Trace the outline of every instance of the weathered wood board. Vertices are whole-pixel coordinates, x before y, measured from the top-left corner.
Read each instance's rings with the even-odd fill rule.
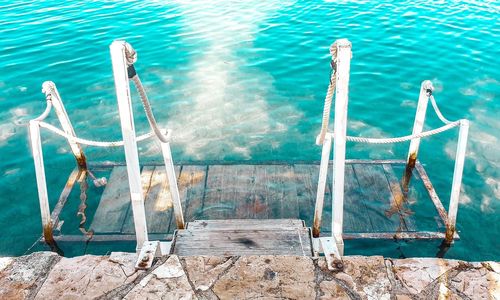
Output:
[[[173,253],[182,256],[205,255],[219,255],[223,256],[246,255],[285,255],[312,256],[312,251],[310,234],[308,228],[304,227],[300,220],[285,220],[281,221],[271,220],[222,220],[218,221],[201,221],[196,224],[188,224],[188,228],[184,230],[179,230],[176,235]]]
[[[128,176],[126,167],[122,166],[118,166],[112,169],[106,188],[103,193],[98,207],[95,214],[90,228],[96,232],[103,233],[120,233],[130,204],[130,192],[128,184]]]
[[[144,197],[145,208],[148,233],[165,233],[169,232],[169,227],[172,219],[173,209],[172,197],[170,191],[164,166],[158,165],[160,166],[144,166],[141,172],[141,178]],[[134,234],[135,230],[133,222],[133,212],[130,204],[123,224],[122,233],[129,234]],[[176,165],[175,170],[177,176],[180,171],[180,167]]]

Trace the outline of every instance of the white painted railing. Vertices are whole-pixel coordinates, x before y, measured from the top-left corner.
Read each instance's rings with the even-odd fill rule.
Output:
[[[343,217],[346,141],[369,143],[390,143],[411,141],[407,161],[407,171],[402,181],[404,188],[407,188],[410,178],[411,171],[415,166],[421,138],[440,133],[457,126],[460,128],[455,163],[448,215],[446,222],[446,242],[451,243],[455,233],[457,209],[464,164],[467,140],[469,121],[464,119],[453,122],[446,120],[439,110],[432,95],[433,87],[429,80],[422,82],[412,135],[393,138],[370,138],[346,136],[350,60],[352,55],[350,42],[344,38],[336,41],[330,49],[332,56],[332,65],[335,82],[330,82],[325,103],[321,132],[317,138],[317,143],[322,141],[322,151],[313,226],[313,241],[315,245],[315,250],[328,252],[329,266],[333,266],[335,260],[339,260],[344,251],[343,236]],[[320,231],[327,175],[332,143],[333,143],[333,153],[332,230],[332,238],[320,238]],[[429,99],[431,99],[434,110],[440,119],[446,125],[423,133],[423,128]],[[332,88],[336,88],[335,97],[334,125],[333,132],[327,132],[331,99],[333,97]],[[335,242],[335,248],[331,243]],[[334,256],[329,258],[330,254]]]
[[[103,142],[84,139],[76,137],[75,133],[55,84],[51,82],[44,82],[42,91],[46,94],[47,106],[44,112],[38,117],[29,122],[30,140],[35,168],[39,200],[41,212],[44,240],[48,243],[54,243],[53,232],[53,221],[51,215],[44,164],[40,127],[42,127],[66,138],[81,171],[87,172],[86,160],[81,144],[100,147],[124,147],[125,153],[131,199],[138,252],[148,241],[148,236],[144,204],[144,196],[142,192],[137,142],[161,134],[160,143],[174,208],[174,214],[178,228],[184,228],[184,221],[170,146],[171,131],[154,128],[152,132],[136,137],[131,101],[128,71],[133,62],[129,62],[127,55],[131,48],[123,41],[115,41],[110,46],[117,99],[123,138],[122,141]],[[62,129],[56,127],[44,121],[51,112],[53,106]]]

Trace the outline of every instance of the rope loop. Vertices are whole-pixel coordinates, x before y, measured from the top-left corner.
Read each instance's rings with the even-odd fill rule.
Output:
[[[127,62],[127,63],[129,66],[134,64],[137,60],[137,53],[133,47],[128,43],[126,42],[124,42],[125,50],[125,54]]]

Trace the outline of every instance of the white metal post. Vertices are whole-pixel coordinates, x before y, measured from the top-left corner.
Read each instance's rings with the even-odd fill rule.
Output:
[[[324,198],[326,186],[327,177],[329,161],[331,151],[332,139],[331,134],[326,133],[325,138],[323,141],[322,154],[321,158],[319,175],[316,198],[313,225],[313,237],[317,238],[320,234],[320,229],[321,225],[323,208],[324,204]]]
[[[341,256],[345,250],[342,236],[343,228],[343,213],[344,191],[345,160],[346,144],[347,111],[348,105],[348,89],[350,73],[350,62],[352,55],[351,49],[352,45],[347,39],[341,39],[336,41],[337,45],[337,75],[335,104],[334,135],[334,153],[333,157],[334,161],[333,170],[333,198],[332,230],[332,234],[335,239]]]
[[[469,126],[469,120],[460,120],[459,134],[456,154],[453,178],[450,198],[450,202],[448,212],[448,218],[446,236],[446,242],[450,244],[453,240],[453,237],[456,230],[456,220],[458,208],[464,165],[466,150],[468,136]]]
[[[46,97],[50,97],[50,100],[55,110],[57,116],[62,128],[65,133],[71,136],[76,137],[74,130],[66,111],[58,91],[54,83],[50,81],[45,81],[42,86],[42,92],[45,92]],[[84,155],[83,151],[80,145],[74,141],[68,140],[71,150],[75,157],[77,161],[79,167],[86,169],[86,159]]]
[[[431,93],[434,89],[430,80],[426,80],[421,83],[421,86],[418,103],[412,133],[412,135],[421,133],[424,125],[428,103],[429,96],[428,92],[431,91]],[[420,142],[420,138],[416,138],[411,140],[408,154],[407,159],[407,164],[414,166],[417,155],[419,148]]]
[[[45,241],[49,244],[53,242],[52,227],[52,221],[50,215],[50,211],[47,187],[45,173],[41,140],[39,122],[32,120],[29,123],[29,128],[30,140],[34,162],[38,194],[41,212],[41,216],[43,229],[43,234]]]
[[[146,219],[140,174],[140,170],[135,130],[131,101],[130,90],[127,69],[127,62],[125,50],[125,41],[114,41],[110,47],[111,56],[119,113],[123,138],[128,177],[134,221],[137,243],[136,249],[139,251],[145,241],[148,241]]]
[[[169,187],[172,198],[174,211],[174,215],[176,220],[177,228],[180,229],[184,229],[185,225],[184,220],[180,198],[173,161],[172,157],[169,143],[161,143],[161,147],[164,160]]]
[[[425,120],[428,103],[429,95],[434,89],[430,80],[426,80],[421,83],[421,87],[419,95],[418,103],[413,126],[412,135],[418,134],[422,132]],[[408,192],[408,188],[411,177],[412,171],[415,166],[416,161],[420,143],[421,138],[416,138],[411,140],[407,157],[406,169],[402,180],[402,184],[404,192]]]

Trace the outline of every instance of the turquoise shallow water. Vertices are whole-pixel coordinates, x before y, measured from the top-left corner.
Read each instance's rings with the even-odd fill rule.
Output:
[[[147,88],[160,123],[175,129],[173,153],[175,160],[318,160],[321,150],[313,144],[320,125],[324,94],[328,83],[329,69],[328,47],[336,38],[345,37],[353,42],[348,131],[350,135],[377,136],[407,135],[411,130],[420,83],[424,79],[432,80],[436,88],[435,97],[449,119],[468,118],[472,121],[458,223],[462,239],[451,248],[446,257],[473,260],[500,259],[500,200],[500,118],[500,69],[498,61],[500,54],[500,5],[494,2],[472,1],[443,2],[411,1],[378,2],[356,1],[309,2],[305,1],[251,1],[243,2],[213,1],[150,1],[111,3],[33,2],[0,2],[0,208],[0,255],[21,255],[37,239],[41,230],[33,166],[28,144],[27,121],[42,112],[45,104],[41,89],[42,81],[51,80],[57,84],[77,133],[81,136],[102,140],[120,139],[120,134],[108,47],[113,39],[126,38],[139,52],[138,70]],[[451,183],[456,131],[424,140],[420,156],[441,198],[446,204]],[[44,133],[46,163],[51,201],[55,201],[74,163],[63,139]],[[438,243],[359,242],[347,244],[347,254],[382,254],[390,256],[434,256]],[[362,144],[348,144],[348,156],[352,158],[405,158],[408,145],[370,146]],[[88,148],[86,152],[90,160],[123,160],[123,152]],[[146,160],[159,160],[157,144],[142,144],[140,151]],[[147,122],[142,114],[136,114],[136,126],[140,132],[147,130]],[[431,115],[426,123],[429,128],[440,126],[439,120]],[[94,253],[107,252],[107,247],[95,247],[87,250]]]

